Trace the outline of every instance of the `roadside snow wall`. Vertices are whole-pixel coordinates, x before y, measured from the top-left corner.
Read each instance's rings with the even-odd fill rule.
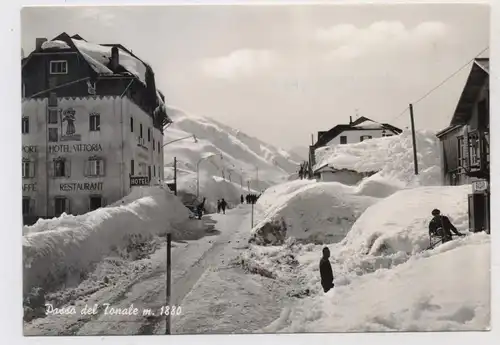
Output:
[[[334,182],[322,183],[298,180],[284,184],[277,188],[267,190],[259,200],[256,206],[258,210],[257,224],[252,231],[251,242],[258,244],[282,244],[286,239],[291,237],[305,242],[326,243],[333,243],[341,241],[349,231],[352,225],[367,207],[378,201],[378,199],[361,195],[354,194],[355,188]]]
[[[134,234],[151,235],[171,232],[175,233],[181,231],[180,224],[188,219],[188,210],[173,193],[165,189],[157,187],[135,188],[131,194],[111,205],[79,216],[66,215],[48,220],[41,220],[32,226],[23,227],[23,289],[26,294],[32,287],[39,286],[44,287],[73,279],[78,279],[79,275],[86,272],[92,264],[100,260],[115,247],[119,248],[125,245],[129,236]]]

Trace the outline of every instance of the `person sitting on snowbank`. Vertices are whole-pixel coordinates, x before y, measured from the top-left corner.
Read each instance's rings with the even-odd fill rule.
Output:
[[[330,253],[329,248],[324,246],[323,251],[323,256],[320,261],[320,266],[319,264],[321,279],[321,284],[323,288],[325,293],[327,292],[334,287],[333,279],[333,273],[331,265],[329,261]]]
[[[448,217],[440,214],[440,210],[435,209],[431,212],[433,217],[429,224],[429,236],[437,236],[442,238],[442,244],[452,240],[452,235],[451,230],[458,236],[465,236],[465,234],[460,233],[454,226],[451,222]]]

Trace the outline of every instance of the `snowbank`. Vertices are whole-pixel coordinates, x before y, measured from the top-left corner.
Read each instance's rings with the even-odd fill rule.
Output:
[[[40,220],[34,226],[24,227],[23,246],[23,256],[24,292],[28,291],[35,286],[48,286],[65,280],[78,279],[80,274],[85,272],[91,264],[101,259],[114,248],[119,248],[125,244],[129,236],[134,234],[151,235],[175,231],[181,231],[179,225],[188,218],[188,211],[172,193],[161,188],[135,188],[132,193],[115,204],[79,216],[65,215],[49,220]]]
[[[71,49],[71,48],[66,42],[58,40],[54,40],[50,41],[46,41],[42,43],[41,48],[43,50],[56,48],[54,49]]]
[[[338,169],[347,169],[362,173],[378,172],[369,178],[387,182],[399,188],[412,187],[423,185],[441,185],[440,166],[440,153],[439,142],[434,132],[427,130],[416,131],[417,153],[419,176],[414,176],[413,149],[411,131],[404,131],[401,135],[366,140],[360,143],[340,145],[325,147],[316,150],[316,164],[315,169],[328,165]]]
[[[364,254],[379,255],[382,251],[386,254],[401,252],[413,254],[429,247],[428,224],[431,218],[431,211],[435,208],[440,209],[443,215],[447,215],[459,231],[463,232],[468,228],[467,201],[467,195],[472,191],[470,185],[461,186],[423,187],[399,191],[369,207],[354,224],[345,239],[341,243],[348,256]]]
[[[374,273],[361,276],[347,285],[336,286],[333,291],[304,300],[287,313],[285,320],[278,320],[280,325],[273,325],[275,329],[280,328],[279,332],[328,332],[413,331],[487,330],[490,326],[490,237],[485,234],[476,234],[443,245],[423,255],[419,255],[395,268],[378,270]]]
[[[252,231],[252,240],[259,244],[278,244],[291,237],[300,240],[325,243],[338,242],[343,239],[354,223],[367,207],[375,203],[378,199],[361,195],[353,194],[353,188],[339,183],[320,183],[304,180],[300,180],[283,184],[270,189],[264,193],[257,203],[257,207],[260,213],[257,219],[262,218]]]

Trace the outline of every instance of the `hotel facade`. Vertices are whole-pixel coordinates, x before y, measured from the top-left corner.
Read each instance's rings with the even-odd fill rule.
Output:
[[[64,33],[50,41],[37,39],[36,48],[22,63],[22,126],[23,216],[25,224],[31,224],[39,218],[49,218],[63,214],[82,214],[114,202],[128,194],[134,186],[157,184],[163,180],[163,130],[170,120],[167,114],[163,96],[156,88],[152,68],[119,44],[91,44],[77,35],[71,37]]]

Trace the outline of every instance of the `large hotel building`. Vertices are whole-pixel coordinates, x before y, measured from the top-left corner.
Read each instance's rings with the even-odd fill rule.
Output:
[[[133,186],[155,184],[163,180],[163,129],[170,121],[166,111],[164,96],[156,88],[154,74],[150,66],[120,44],[92,44],[77,35],[71,36],[63,33],[50,41],[40,38],[36,40],[36,49],[22,60],[22,127],[23,217],[26,224],[33,223],[36,219],[58,216],[64,212],[68,214],[82,214],[118,200],[129,193]]]

